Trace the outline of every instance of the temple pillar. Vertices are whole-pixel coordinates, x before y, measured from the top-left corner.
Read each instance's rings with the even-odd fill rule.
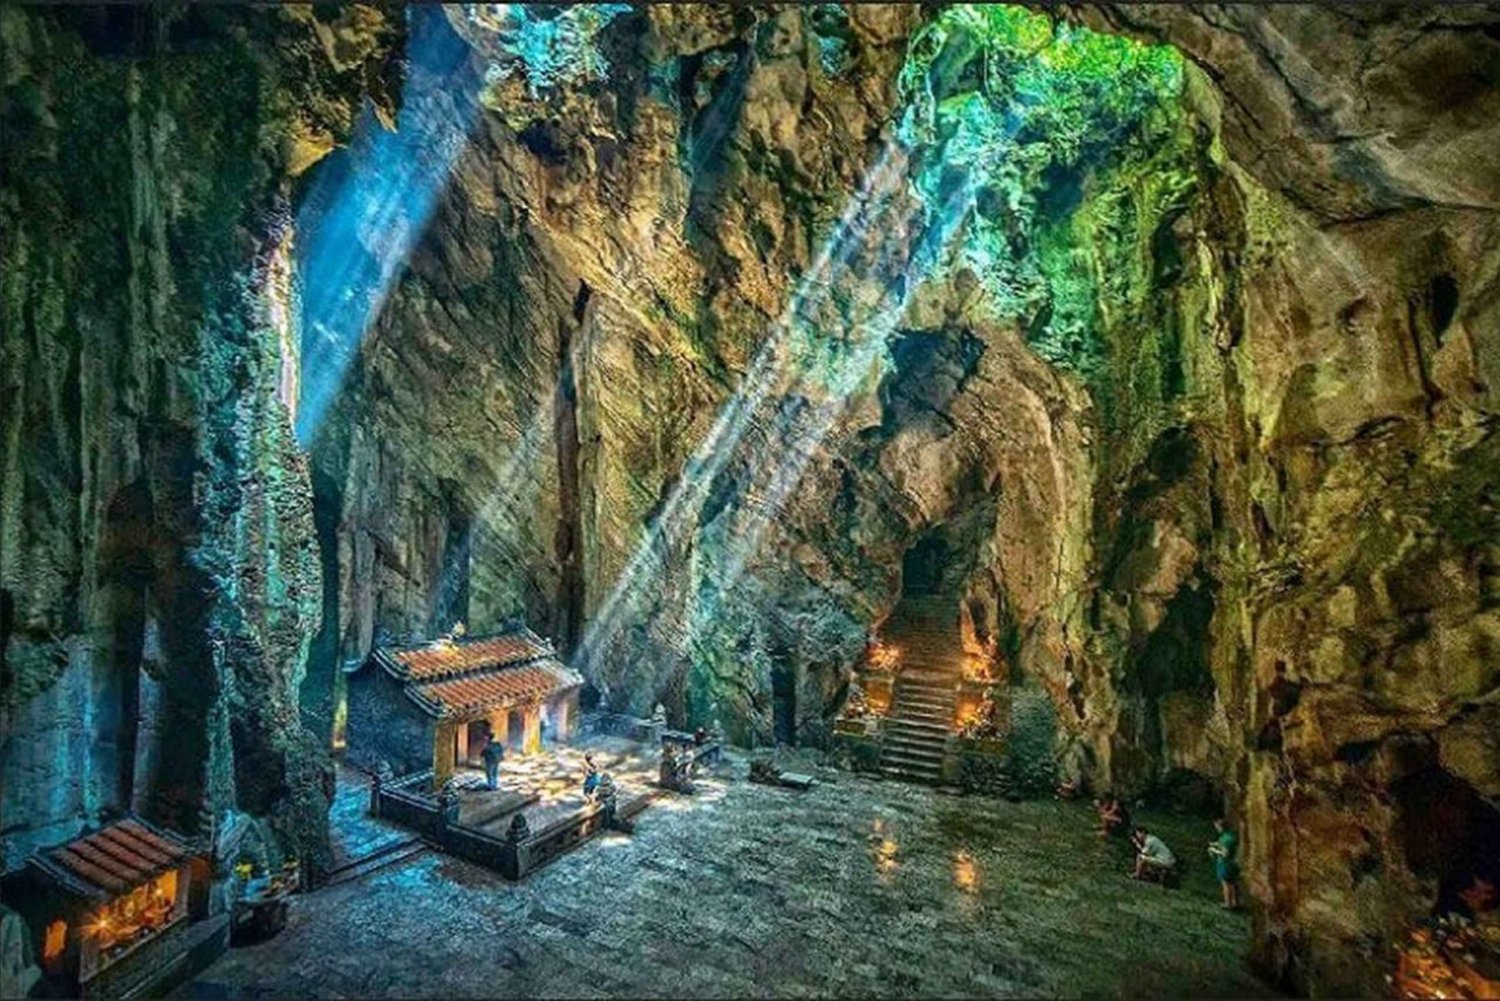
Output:
[[[456,723],[455,736],[456,740],[455,753],[455,761],[458,766],[466,765],[469,761],[470,756],[469,741],[469,725],[465,722]]]
[[[508,745],[509,737],[509,710],[504,708],[492,711],[489,717],[490,731],[495,740],[504,745]]]
[[[541,709],[539,705],[527,707],[524,711],[523,724],[522,753],[527,754],[538,753],[541,748]]]
[[[433,781],[434,789],[441,789],[446,782],[453,777],[455,766],[456,734],[456,724],[449,722],[440,722],[435,728],[434,746]]]
[[[573,738],[578,709],[577,704],[578,694],[576,689],[566,693],[556,700],[554,708],[554,713],[556,741],[560,744],[569,742]]]

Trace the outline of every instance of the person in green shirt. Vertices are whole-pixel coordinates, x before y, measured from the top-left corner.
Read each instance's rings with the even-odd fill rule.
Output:
[[[1226,909],[1235,910],[1239,905],[1239,868],[1237,860],[1237,852],[1238,844],[1236,834],[1230,829],[1226,818],[1217,818],[1214,823],[1218,836],[1208,847],[1209,854],[1213,857],[1216,877],[1221,884],[1223,905]]]

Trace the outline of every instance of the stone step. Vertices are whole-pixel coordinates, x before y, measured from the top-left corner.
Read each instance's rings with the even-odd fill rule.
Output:
[[[920,720],[913,721],[897,719],[887,721],[886,730],[888,734],[931,740],[942,740],[947,737],[951,728],[944,724],[936,721]]]
[[[956,685],[935,683],[919,680],[912,682],[899,682],[894,693],[897,698],[908,697],[933,701],[950,702],[956,699],[958,694]]]
[[[955,706],[951,703],[906,701],[896,703],[889,715],[895,718],[911,718],[921,720],[946,721],[952,717]]]
[[[948,734],[942,731],[926,730],[908,730],[888,729],[886,736],[886,742],[890,744],[897,744],[930,748],[935,747],[940,749],[945,745]]]
[[[895,694],[895,703],[899,705],[906,703],[937,708],[951,707],[956,701],[958,693],[945,689],[909,688],[901,688]]]
[[[907,704],[894,706],[888,717],[893,720],[904,720],[919,724],[942,727],[946,729],[954,714],[952,706]]]
[[[908,670],[903,672],[894,679],[896,684],[917,684],[929,687],[944,688],[955,688],[962,682],[962,674],[957,671]]]
[[[934,739],[946,738],[955,728],[951,725],[951,717],[906,718],[900,717],[889,717],[886,724],[886,732],[891,733],[928,736]]]
[[[895,763],[882,765],[881,772],[886,777],[923,783],[935,783],[941,779],[941,768],[914,767]]]
[[[418,837],[411,837],[390,842],[371,853],[358,858],[351,859],[331,871],[328,875],[325,885],[332,885],[355,879],[374,871],[395,864],[427,850],[427,845]]]
[[[895,706],[907,705],[932,710],[951,710],[956,702],[956,694],[952,693],[923,690],[906,690],[896,692]]]
[[[887,733],[885,743],[886,747],[913,748],[941,753],[946,744],[946,735],[912,734],[897,734]]]
[[[895,649],[899,658],[904,663],[917,656],[933,659],[950,660],[961,660],[965,658],[958,636],[934,636],[913,633],[902,635],[887,635],[883,640],[886,645]]]
[[[918,762],[923,761],[933,763],[940,766],[944,755],[942,746],[933,747],[907,744],[896,744],[888,742],[882,752],[882,760],[889,756],[891,760],[896,761]]]
[[[901,763],[934,767],[941,767],[943,752],[941,748],[934,749],[908,746],[904,745],[899,746],[887,744],[882,750],[881,763]]]

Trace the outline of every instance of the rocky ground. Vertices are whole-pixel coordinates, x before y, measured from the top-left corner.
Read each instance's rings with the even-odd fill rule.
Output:
[[[636,834],[592,842],[517,885],[472,865],[431,853],[297,900],[287,931],[268,943],[234,950],[180,992],[180,997],[513,996],[543,997],[656,996],[1251,996],[1271,993],[1245,969],[1249,922],[1220,908],[1208,863],[1198,850],[1211,833],[1201,818],[1146,815],[1190,864],[1183,888],[1172,892],[1126,879],[1126,849],[1093,836],[1086,804],[1050,802],[1012,803],[824,772],[808,794],[749,784],[740,761],[730,777],[704,782],[698,796],[663,800],[638,818]]]

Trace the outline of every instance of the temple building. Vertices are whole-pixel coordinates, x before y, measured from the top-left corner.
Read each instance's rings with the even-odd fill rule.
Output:
[[[146,989],[185,964],[185,954],[201,936],[187,935],[191,909],[200,918],[206,909],[209,862],[179,835],[153,826],[131,815],[96,830],[30,855],[25,866],[5,878],[6,901],[22,915],[36,940],[32,951],[52,988],[66,995],[123,994]],[[207,930],[222,932],[222,919]]]
[[[553,739],[567,740],[576,721],[582,676],[561,662],[552,643],[524,627],[480,639],[448,637],[423,645],[398,648],[378,645],[348,678],[348,732],[346,758],[353,764],[375,771],[386,765],[398,776],[431,768],[436,786],[443,784],[460,765],[478,765],[480,752],[491,733],[513,750],[530,753],[540,749],[544,722],[550,726]]]

